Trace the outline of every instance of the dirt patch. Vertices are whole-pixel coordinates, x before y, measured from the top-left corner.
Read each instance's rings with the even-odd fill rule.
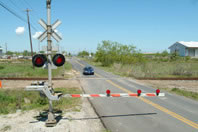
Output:
[[[191,80],[138,80],[136,81],[142,84],[152,86],[154,88],[169,88],[167,89],[178,88],[184,90],[195,92],[197,92],[198,94],[198,80],[193,81]]]
[[[75,87],[80,88],[80,83],[76,80],[56,80],[51,83],[53,83],[53,87],[56,88],[62,88],[66,87],[67,88],[71,88]]]
[[[83,99],[81,109],[79,112],[73,112],[71,111],[64,114],[63,113],[63,117],[58,123],[55,127],[45,127],[45,122],[36,120],[34,117],[39,115],[39,111],[31,110],[33,111],[22,112],[18,112],[14,114],[2,115],[0,117],[0,131],[17,132],[66,132],[100,132],[105,130],[102,125],[102,124],[97,116],[91,107],[87,99]]]

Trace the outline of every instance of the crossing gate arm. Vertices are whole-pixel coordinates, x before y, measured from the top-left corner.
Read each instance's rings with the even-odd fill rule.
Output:
[[[158,95],[155,93],[142,93],[138,96],[138,94],[134,93],[128,93],[130,94],[126,93],[113,93],[109,95],[105,94],[65,94],[61,96],[63,97],[67,97],[65,98],[70,97],[75,97],[73,98],[78,97],[83,97],[87,98],[96,97],[139,97],[139,96],[146,97],[152,97],[161,96],[165,96],[165,93],[159,93]]]

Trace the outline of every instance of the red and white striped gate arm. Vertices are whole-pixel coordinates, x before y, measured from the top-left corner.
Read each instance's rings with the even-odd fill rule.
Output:
[[[146,97],[162,96],[166,96],[165,95],[164,93],[159,93],[158,95],[155,93],[142,93],[138,96],[138,94],[134,93],[128,93],[130,94],[124,93],[120,93],[116,94],[109,94],[111,95],[103,94],[66,94],[61,97],[139,97],[139,96]]]

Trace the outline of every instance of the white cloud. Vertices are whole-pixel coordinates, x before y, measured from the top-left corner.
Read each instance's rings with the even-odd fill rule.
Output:
[[[17,35],[20,35],[24,33],[25,29],[24,27],[17,27],[17,29],[15,31]]]
[[[60,33],[57,29],[53,30],[62,38],[62,33]]]
[[[32,37],[35,39],[37,39],[42,33],[40,30],[39,32],[35,32],[35,33]]]

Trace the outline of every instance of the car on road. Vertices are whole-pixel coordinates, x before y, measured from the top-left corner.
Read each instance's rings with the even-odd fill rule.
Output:
[[[83,69],[83,74],[86,75],[94,75],[94,69],[92,67],[88,66]]]

